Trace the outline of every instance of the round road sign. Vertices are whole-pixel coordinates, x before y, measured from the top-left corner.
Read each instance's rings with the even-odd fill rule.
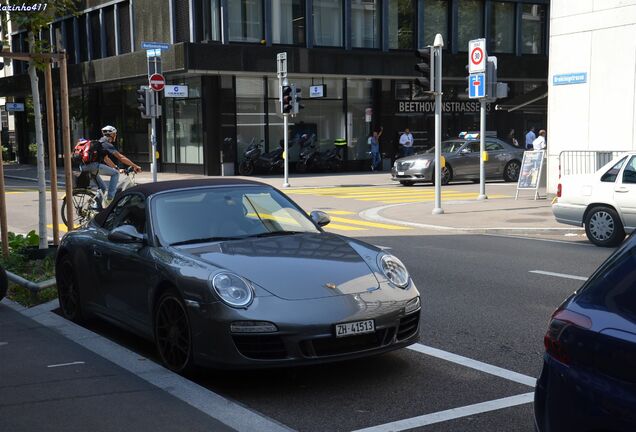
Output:
[[[483,51],[480,47],[475,47],[471,52],[470,58],[473,65],[477,66],[481,64],[484,58]]]
[[[151,75],[149,79],[149,84],[152,90],[158,92],[163,90],[165,86],[165,78],[160,74],[155,74]]]

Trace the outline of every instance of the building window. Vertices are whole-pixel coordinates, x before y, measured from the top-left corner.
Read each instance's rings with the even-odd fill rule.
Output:
[[[128,53],[131,52],[130,15],[130,7],[129,2],[123,2],[118,5],[119,36],[120,46],[120,54]]]
[[[389,49],[413,49],[414,45],[414,24],[415,10],[413,0],[393,0],[389,2],[388,30],[389,28]]]
[[[210,16],[211,22],[210,33],[211,40],[216,41],[220,41],[221,37],[221,17],[220,0],[210,0],[210,10],[211,14]]]
[[[522,54],[540,54],[544,52],[543,45],[545,30],[545,7],[542,5],[523,4],[522,7]]]
[[[87,38],[88,32],[87,27],[88,15],[84,14],[79,17],[78,30],[79,34],[80,62],[88,61],[89,57],[88,37]]]
[[[468,44],[470,40],[477,39],[484,36],[483,27],[483,15],[484,8],[482,0],[464,0],[459,3],[458,14],[458,24],[457,22],[458,33],[457,37],[458,51],[468,51]]]
[[[343,44],[343,0],[315,0],[313,3],[313,12],[312,10],[314,33],[314,44],[318,46],[332,46],[341,47]]]
[[[201,80],[198,76],[184,81],[189,88],[189,98],[174,98],[166,99],[164,103],[166,107],[166,135],[165,148],[163,154],[164,162],[203,165],[203,136],[201,88]]]
[[[448,0],[420,0],[420,7],[423,8],[423,12],[424,20],[422,24],[424,36],[424,45],[432,45],[434,41],[436,34],[441,34],[446,44],[448,40]]]
[[[89,13],[90,30],[92,44],[91,42],[91,60],[102,58],[101,45],[101,30],[99,16],[99,11],[96,11]]]
[[[490,28],[490,43],[489,50],[496,53],[513,53],[515,45],[515,4],[507,2],[493,2],[492,17]]]
[[[266,123],[265,98],[265,82],[263,78],[250,78],[236,77],[236,118],[237,154],[239,162],[243,160],[243,156],[247,148],[252,144],[256,144],[261,143],[263,152],[265,149],[265,127]]]
[[[260,42],[263,38],[263,15],[262,0],[236,0],[228,2],[229,24],[228,22],[229,32],[229,40],[236,42]]]
[[[305,45],[305,0],[272,0],[272,42],[276,44]]]
[[[75,55],[76,53],[75,47],[74,26],[74,18],[64,20],[62,24],[62,32],[64,48],[66,49],[68,57],[68,61],[71,65],[78,62]]]
[[[368,139],[373,121],[373,82],[370,80],[359,80],[347,79],[347,126],[348,160],[366,160],[370,159]]]
[[[110,6],[103,9],[103,26],[105,27],[106,45],[106,56],[115,56],[116,54],[115,32],[114,7]]]
[[[352,46],[358,48],[380,48],[381,23],[380,18],[381,17],[379,0],[352,0],[351,9],[351,32]]]
[[[189,1],[182,0],[180,1],[174,1],[174,10],[175,32],[174,38],[176,43],[181,42],[190,42],[190,35],[189,30],[190,26],[189,19]]]

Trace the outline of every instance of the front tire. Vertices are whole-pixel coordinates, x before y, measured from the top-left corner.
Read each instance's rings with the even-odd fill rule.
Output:
[[[622,223],[619,216],[615,210],[611,208],[603,206],[598,206],[591,209],[587,214],[585,220],[585,229],[588,239],[595,245],[603,247],[611,247],[619,245],[624,239],[625,233]]]
[[[66,255],[59,260],[56,266],[56,282],[60,306],[64,317],[74,322],[79,323],[83,322],[85,318],[81,305],[81,294],[75,271],[71,259]]]
[[[192,356],[192,335],[188,315],[184,303],[175,291],[170,290],[162,294],[157,304],[154,320],[154,330],[155,342],[162,361],[167,368],[173,371],[181,374],[190,371],[193,365]]]
[[[239,172],[239,174],[245,176],[249,176],[253,174],[254,170],[254,164],[249,161],[245,160],[240,163],[238,168]]]
[[[509,161],[506,165],[504,169],[503,178],[506,182],[516,182],[518,181],[521,165],[519,161],[513,160],[514,161]]]

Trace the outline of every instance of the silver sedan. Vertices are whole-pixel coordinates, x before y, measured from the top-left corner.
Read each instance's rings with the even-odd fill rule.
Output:
[[[447,162],[442,169],[442,185],[454,180],[468,180],[479,181],[480,175],[479,165],[480,157],[480,142],[475,140],[455,139],[442,142],[442,154]],[[494,138],[486,138],[485,147],[488,153],[488,160],[485,164],[486,179],[502,179],[510,182],[518,180],[524,150],[513,146],[501,140]],[[396,160],[391,170],[392,180],[398,181],[405,186],[410,186],[419,182],[434,182],[434,147],[423,153],[413,155]]]

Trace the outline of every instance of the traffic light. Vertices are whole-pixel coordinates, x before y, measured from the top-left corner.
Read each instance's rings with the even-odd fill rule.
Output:
[[[288,85],[282,85],[281,88],[281,112],[284,114],[288,114],[292,112],[293,108],[292,91],[292,87]]]
[[[136,90],[138,106],[137,107],[140,113],[142,118],[146,119],[151,118],[151,97],[154,95],[151,95],[151,91],[147,86],[143,86]]]
[[[302,97],[301,96],[302,90],[294,85],[292,85],[292,94],[291,92],[292,98],[292,113],[294,114],[298,114],[301,109],[304,109],[304,105],[301,104]]]
[[[434,54],[433,47],[426,47],[428,48],[418,49],[415,54],[418,59],[418,61],[415,66],[415,70],[421,73],[423,77],[417,77],[415,81],[415,86],[419,89],[421,93],[432,94],[435,92],[434,75]]]

